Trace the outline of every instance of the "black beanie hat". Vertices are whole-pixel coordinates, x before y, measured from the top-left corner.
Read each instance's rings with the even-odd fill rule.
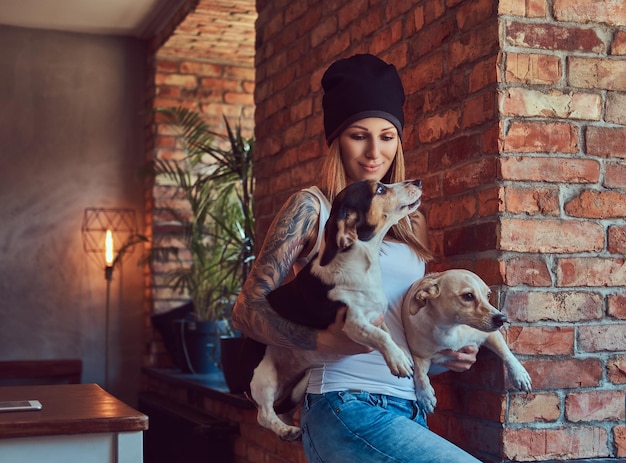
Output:
[[[405,100],[404,90],[399,76],[395,67],[370,54],[359,54],[345,59],[339,60],[332,64],[324,74],[321,81],[324,92],[322,103],[324,112],[324,126],[326,138],[328,145],[348,126],[355,121],[369,117],[378,117],[386,119],[396,127],[401,139],[404,120],[404,116],[402,107]]]

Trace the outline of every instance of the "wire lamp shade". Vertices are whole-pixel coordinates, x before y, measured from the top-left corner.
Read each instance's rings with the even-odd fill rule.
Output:
[[[105,246],[107,230],[111,232],[116,254],[118,250],[123,244],[128,243],[137,231],[135,213],[134,209],[116,208],[85,208],[81,230],[82,235],[84,251],[94,257],[100,265],[105,265]]]

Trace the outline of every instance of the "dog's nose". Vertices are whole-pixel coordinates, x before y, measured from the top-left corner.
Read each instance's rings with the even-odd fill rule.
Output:
[[[422,181],[420,180],[413,180],[412,183],[413,184],[419,188],[422,188]]]
[[[505,315],[501,313],[498,313],[492,317],[493,322],[495,326],[500,327],[507,321],[507,319]]]

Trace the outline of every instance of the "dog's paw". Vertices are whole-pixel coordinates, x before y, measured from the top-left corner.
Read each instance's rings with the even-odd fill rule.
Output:
[[[292,426],[288,426],[278,434],[281,440],[290,442],[295,441],[301,440],[302,434],[302,430],[298,427]]]
[[[416,397],[417,402],[420,407],[426,414],[430,414],[434,412],[436,405],[437,401],[432,386],[427,385],[427,389],[421,389],[416,391]]]
[[[391,372],[394,376],[401,377],[405,377],[409,378],[413,376],[413,363],[412,358],[408,355],[401,349],[398,348],[397,351],[386,357],[386,361]]]
[[[512,382],[516,389],[526,392],[531,392],[532,388],[532,384],[530,376],[526,370],[522,368],[521,371],[517,371],[512,374]]]

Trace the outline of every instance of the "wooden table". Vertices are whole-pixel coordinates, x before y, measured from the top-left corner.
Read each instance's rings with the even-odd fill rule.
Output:
[[[48,463],[141,463],[143,459],[143,433],[148,427],[148,417],[120,401],[95,384],[68,384],[60,385],[0,387],[0,401],[23,400],[39,400],[42,404],[42,411],[0,412],[0,463],[24,463],[44,461]]]

